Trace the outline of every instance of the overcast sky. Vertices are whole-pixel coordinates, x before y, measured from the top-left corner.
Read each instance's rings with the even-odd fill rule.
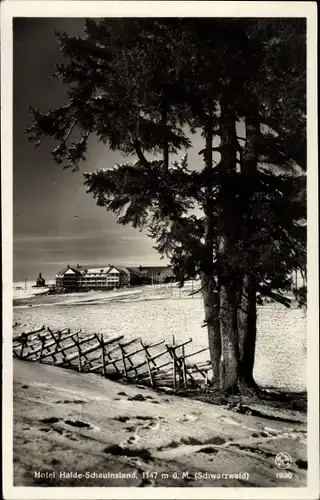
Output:
[[[118,264],[131,266],[148,265],[157,265],[166,263],[153,248],[153,241],[143,233],[130,227],[117,224],[115,216],[101,207],[97,207],[92,197],[85,192],[82,173],[110,166],[125,159],[118,153],[110,150],[96,139],[92,138],[88,152],[87,161],[83,163],[80,172],[73,173],[68,170],[64,170],[53,161],[49,153],[54,143],[48,139],[36,150],[23,131],[30,123],[29,105],[42,111],[57,107],[66,101],[66,89],[56,80],[50,79],[55,64],[62,60],[53,31],[64,31],[71,35],[80,35],[83,29],[83,19],[15,18],[14,23],[13,120],[13,190],[14,212],[13,220],[14,272],[14,281],[20,281],[26,278],[33,282],[40,271],[46,279],[52,279],[60,269],[69,264],[99,265]],[[198,134],[191,137],[193,147],[188,150],[189,166],[196,169],[202,167],[202,161],[198,153],[204,147],[203,140]]]
[[[80,19],[27,19],[19,18],[14,21],[14,103],[13,107],[14,119],[13,135],[14,145],[13,164],[14,185],[14,281],[34,280],[40,271],[46,279],[52,279],[61,268],[79,263],[87,265],[117,264],[128,265],[155,265],[163,263],[153,247],[153,242],[144,234],[130,227],[118,225],[114,215],[97,206],[91,196],[86,194],[81,172],[73,173],[56,165],[49,154],[53,143],[48,140],[37,149],[29,142],[23,130],[30,124],[29,105],[44,111],[63,104],[65,100],[65,89],[55,80],[48,78],[54,69],[54,65],[61,58],[53,30],[64,31],[73,35],[81,34],[84,21]],[[92,140],[87,159],[82,165],[82,171],[89,171],[109,167],[122,160],[120,153],[111,151],[96,140]],[[194,136],[192,149],[188,152],[190,165],[196,168],[202,162],[197,152],[204,147],[201,137]]]

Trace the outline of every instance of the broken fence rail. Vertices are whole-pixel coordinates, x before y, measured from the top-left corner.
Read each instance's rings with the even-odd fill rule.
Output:
[[[163,386],[164,381],[175,389],[193,387],[204,381],[208,383],[208,374],[211,369],[210,361],[201,361],[188,364],[186,359],[209,350],[206,348],[186,354],[185,347],[193,342],[191,338],[179,344],[176,343],[174,337],[171,346],[163,340],[150,344],[145,344],[140,337],[123,342],[124,336],[120,335],[109,337],[103,334],[96,334],[85,335],[79,330],[72,333],[68,327],[57,331],[44,326],[39,328],[18,334],[13,336],[13,355],[18,358],[30,361],[44,363],[77,370],[81,372],[98,373],[106,377],[115,377],[129,381],[148,383],[153,387],[159,385]],[[164,344],[166,349],[155,351]]]

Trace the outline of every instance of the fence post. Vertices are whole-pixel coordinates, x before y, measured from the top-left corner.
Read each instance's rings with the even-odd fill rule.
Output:
[[[41,364],[42,360],[42,355],[44,350],[45,342],[45,338],[42,338],[39,334],[38,336],[41,343],[41,349],[39,357],[40,358],[39,361]]]
[[[106,367],[105,351],[104,340],[104,336],[101,332],[100,336],[100,340],[102,356],[103,372],[105,378],[107,376]]]
[[[21,360],[23,357],[23,352],[27,344],[27,337],[25,336],[23,336],[21,348],[20,354],[19,356]]]
[[[146,359],[147,365],[150,381],[152,387],[154,387],[154,381],[150,364],[151,361],[156,368],[157,366],[156,362],[152,359],[148,351],[148,349],[146,345],[144,344],[142,340],[140,342],[144,350]]]
[[[128,379],[126,363],[125,358],[125,354],[122,346],[120,343],[118,344],[120,349],[123,363],[124,371],[124,372],[126,379]]]
[[[176,359],[175,355],[172,357],[173,363],[173,388],[176,389]],[[173,352],[175,353],[175,338],[173,334]]]
[[[151,369],[150,364],[149,358],[147,354],[146,352],[146,355],[147,363],[149,375],[151,386],[154,387],[154,382]]]
[[[78,369],[80,373],[82,371],[81,354],[81,348],[79,344],[79,335],[77,332],[76,337],[76,343],[78,351]]]
[[[182,347],[182,365],[183,381],[184,387],[187,388],[187,375],[186,371],[185,354],[185,349],[183,345]]]
[[[123,352],[124,356],[126,356],[128,360],[129,364],[130,362],[129,370],[131,369],[135,370],[135,374],[136,376],[138,375],[138,371],[137,370],[134,366],[134,364],[130,356],[131,356],[130,352],[128,355],[126,352],[124,348],[122,347]],[[127,375],[127,371],[128,371],[126,366],[126,377]]]

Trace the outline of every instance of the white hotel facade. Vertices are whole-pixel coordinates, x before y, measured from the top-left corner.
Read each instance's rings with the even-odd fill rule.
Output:
[[[120,285],[120,271],[115,268],[111,266],[104,268],[97,268],[87,269],[84,274],[80,276],[78,282],[79,288],[88,288],[92,289],[96,288],[100,288],[116,287]]]
[[[128,285],[130,281],[130,274],[126,271],[110,265],[106,267],[98,268],[84,268],[78,265],[79,266],[73,267],[69,266],[61,271],[56,276],[56,286],[59,288],[63,288],[67,290],[95,290],[110,288],[115,288]]]

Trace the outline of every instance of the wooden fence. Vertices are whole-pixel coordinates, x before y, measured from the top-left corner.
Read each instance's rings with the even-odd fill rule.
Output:
[[[13,337],[13,355],[18,358],[30,361],[50,364],[84,372],[96,373],[106,377],[121,379],[136,383],[142,383],[156,387],[166,386],[178,390],[182,388],[195,387],[208,383],[208,378],[211,367],[210,360],[190,364],[190,358],[208,350],[207,348],[193,352],[187,353],[185,348],[193,342],[191,338],[180,344],[176,344],[173,336],[171,345],[163,341],[150,344],[144,343],[140,337],[125,341],[123,335],[108,337],[102,334],[84,334],[79,330],[71,333],[70,329],[54,330],[48,327],[43,326],[30,332],[24,332]]]

